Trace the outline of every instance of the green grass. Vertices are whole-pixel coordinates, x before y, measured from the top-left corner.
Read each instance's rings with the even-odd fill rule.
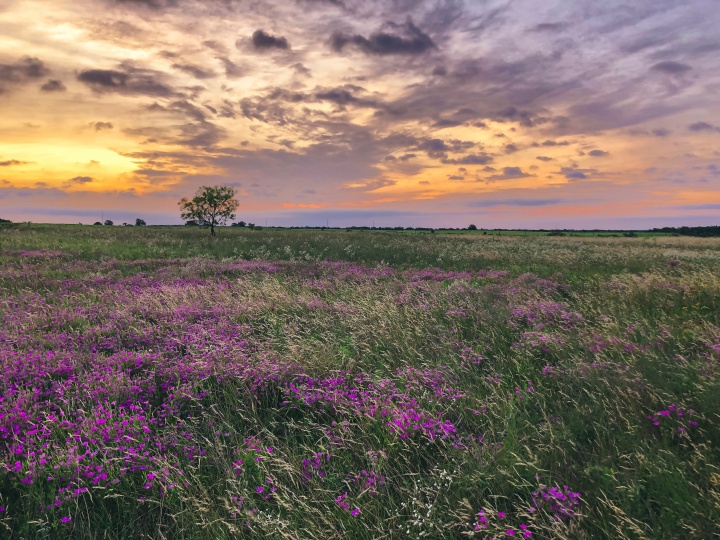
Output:
[[[295,365],[319,378],[345,370],[409,387],[397,369],[447,369],[464,398],[439,402],[430,390],[417,393],[418,404],[451,419],[461,432],[482,435],[482,443],[465,450],[419,438],[397,439],[377,419],[347,415],[344,428],[326,410],[282,407],[279,393],[268,392],[251,404],[237,392],[248,381],[208,377],[195,382],[187,404],[184,428],[208,453],[203,459],[183,461],[188,483],[163,499],[143,489],[140,476],[74,500],[72,530],[37,508],[52,501],[57,484],[38,481],[29,489],[7,476],[0,478],[0,504],[11,507],[12,517],[0,517],[0,533],[13,538],[420,538],[469,538],[479,509],[506,511],[512,524],[531,523],[535,539],[712,539],[720,535],[720,240],[667,237],[617,238],[431,234],[325,230],[221,229],[213,240],[207,230],[179,227],[136,228],[24,225],[0,230],[0,343],[7,351],[57,349],[69,338],[109,348],[99,359],[118,349],[140,355],[158,351],[153,343],[183,327],[185,337],[202,331],[181,317],[207,319],[207,328],[244,325],[259,358]],[[582,493],[581,516],[566,522],[552,519],[547,512],[528,513],[538,476],[543,484],[565,486]],[[339,278],[316,261],[349,261],[397,271],[391,276],[360,280],[353,272]],[[489,269],[508,271],[507,275],[414,280],[402,270],[432,267],[453,271]],[[389,480],[376,497],[363,493],[348,481],[347,472],[368,469],[375,465]],[[302,481],[300,462],[318,451],[333,451],[332,467],[324,480]],[[677,433],[672,418],[656,426],[647,417],[672,406],[693,410],[698,427]],[[294,261],[275,272],[245,272],[237,259]],[[276,452],[258,465],[244,440],[255,434]],[[231,494],[247,496],[260,511],[230,519]],[[356,519],[339,509],[334,499],[346,490],[363,511]],[[267,503],[252,493],[269,476],[283,488]],[[200,363],[214,358],[214,349],[187,342],[185,351]],[[240,456],[247,465],[243,476],[227,476],[231,461]],[[164,366],[158,363],[137,374],[151,381]],[[467,350],[485,357],[476,364],[466,362]],[[368,451],[385,452],[376,465],[370,463]],[[333,445],[335,436],[343,438],[342,449]],[[77,402],[69,410],[93,405]]]

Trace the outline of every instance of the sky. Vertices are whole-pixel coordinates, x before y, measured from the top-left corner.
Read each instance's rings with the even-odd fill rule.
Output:
[[[635,228],[720,224],[720,11],[716,0],[602,0],[33,0],[0,0],[0,219],[54,223],[91,223],[103,217],[120,223],[142,218],[150,224],[180,224],[178,201],[205,185],[235,186],[240,203],[237,219],[265,225],[396,226],[510,228]]]

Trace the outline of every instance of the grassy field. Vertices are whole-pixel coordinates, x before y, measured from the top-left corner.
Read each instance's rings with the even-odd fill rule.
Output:
[[[217,239],[200,229],[23,225],[0,230],[0,538],[227,538],[414,538],[654,539],[720,539],[720,240],[667,237],[622,238],[416,234],[357,231],[220,230]]]

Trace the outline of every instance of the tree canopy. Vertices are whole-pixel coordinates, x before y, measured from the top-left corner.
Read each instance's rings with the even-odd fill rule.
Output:
[[[235,219],[235,211],[240,203],[234,198],[236,194],[235,187],[217,186],[201,186],[192,199],[182,198],[179,202],[182,220],[194,220],[201,224],[206,224],[210,226],[212,236],[215,236],[215,225],[222,225],[229,219]]]

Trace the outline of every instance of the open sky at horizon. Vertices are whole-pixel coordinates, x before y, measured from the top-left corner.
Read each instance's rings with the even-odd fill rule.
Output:
[[[715,0],[558,1],[497,0],[0,0],[0,217],[16,221],[93,223],[103,215],[117,223],[142,218],[150,224],[181,223],[176,201],[206,184],[236,186],[241,204],[236,218],[274,225],[351,225],[459,227],[472,223],[489,228],[639,228],[720,224],[720,10]]]

